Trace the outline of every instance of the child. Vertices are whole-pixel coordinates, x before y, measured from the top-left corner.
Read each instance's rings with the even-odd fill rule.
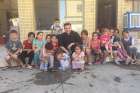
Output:
[[[101,45],[101,50],[103,54],[103,56],[102,54],[103,58],[102,62],[104,63],[106,61],[110,61],[106,58],[108,58],[110,52],[111,56],[113,55],[112,52],[112,47],[110,41],[110,34],[109,29],[105,28],[104,29],[103,33],[100,37]]]
[[[92,58],[90,56],[90,51],[91,51],[89,47],[89,40],[90,42],[88,35],[88,31],[86,30],[82,30],[81,34],[81,38],[83,50],[84,51],[86,55],[85,56],[85,60],[87,64],[90,64],[92,62]]]
[[[100,46],[101,43],[99,39],[98,38],[98,33],[94,32],[93,32],[91,41],[90,41],[91,55],[96,59],[93,60],[95,64],[100,64],[101,53]]]
[[[18,32],[14,30],[12,30],[9,35],[10,35],[10,40],[6,43],[6,47],[8,51],[8,56],[7,54],[6,60],[8,64],[9,68],[10,67],[12,66],[11,61],[12,60],[16,62],[18,67],[23,67],[23,65],[20,59],[18,58],[20,54],[22,51],[22,43],[21,43],[19,39],[18,41]]]
[[[130,57],[135,61],[131,63],[135,63],[137,54],[137,48],[133,45],[135,45],[134,38],[130,36],[128,32],[123,32],[123,36],[122,41],[124,48],[127,52]]]
[[[34,63],[37,68],[40,64],[40,58],[39,57],[41,48],[43,48],[46,43],[46,42],[43,38],[43,32],[38,32],[36,37],[33,41],[33,45],[34,55]]]
[[[53,51],[53,47],[51,43],[46,43],[44,48],[41,49],[40,58],[41,62],[40,66],[40,70],[47,71],[49,66],[50,69],[54,67],[54,60]]]
[[[47,43],[50,43],[51,41],[51,34],[47,34],[49,35],[46,35],[46,39]]]
[[[59,46],[58,41],[58,39],[56,35],[52,35],[51,38],[51,42],[53,46],[53,50],[56,51],[57,50]]]
[[[89,47],[89,42],[88,31],[86,30],[82,30],[81,35],[81,37],[83,49],[85,51],[87,50],[85,49]]]
[[[7,55],[7,50],[4,46],[4,42],[5,43],[2,37],[0,37],[0,68],[3,67],[3,68],[7,68],[6,65],[7,67],[7,63],[5,59],[5,58]]]
[[[51,27],[52,33],[52,34],[59,35],[57,34],[61,34],[63,29],[61,25],[60,24],[60,20],[59,19],[55,19],[54,24],[53,23]]]
[[[28,35],[28,39],[24,41],[23,42],[23,50],[20,57],[21,57],[21,59],[24,65],[26,65],[26,61],[25,60],[28,56],[29,59],[27,64],[27,68],[31,69],[32,68],[31,64],[34,56],[34,52],[32,48],[33,48],[32,45],[33,39],[35,38],[35,34],[33,32],[29,32]]]
[[[70,67],[70,58],[69,54],[65,53],[60,47],[56,52],[56,55],[55,53],[57,61],[60,63],[60,69],[64,71]]]
[[[85,54],[84,51],[83,51],[81,46],[80,45],[76,45],[75,47],[75,51],[72,55],[72,69],[77,70],[79,69],[84,70],[85,59],[84,61]]]

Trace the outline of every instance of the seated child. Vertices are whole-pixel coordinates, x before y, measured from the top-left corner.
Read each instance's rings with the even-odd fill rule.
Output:
[[[12,30],[9,35],[10,35],[10,40],[6,43],[6,47],[8,51],[8,56],[7,54],[6,60],[10,68],[12,66],[11,61],[11,59],[17,63],[17,66],[22,67],[23,67],[23,65],[20,59],[18,58],[22,51],[22,44],[18,38],[18,32],[14,30]]]
[[[35,34],[33,32],[29,32],[28,35],[28,39],[24,41],[23,42],[23,50],[20,57],[24,65],[26,65],[26,62],[25,60],[28,56],[29,59],[27,63],[27,68],[31,69],[32,68],[31,64],[34,56],[34,52],[32,48],[32,42],[35,37]]]
[[[112,55],[112,46],[110,42],[110,34],[109,29],[105,28],[103,31],[103,33],[100,37],[101,45],[101,50],[103,55],[102,56],[103,58],[102,63],[104,63],[104,62],[109,60],[107,59],[110,53],[112,57],[113,53]]]
[[[52,42],[51,41],[51,34],[47,34],[46,37],[47,44],[48,43]]]
[[[59,46],[58,39],[56,35],[52,35],[51,38],[51,42],[53,46],[53,50],[56,51],[57,50]]]
[[[49,69],[52,69],[54,66],[54,57],[53,53],[54,55],[53,50],[53,45],[51,43],[47,43],[46,42],[45,47],[44,46],[41,50],[40,57],[40,62],[41,60],[40,64],[41,62],[40,66],[40,70],[47,71],[49,66]]]
[[[64,71],[69,68],[70,68],[70,58],[69,54],[65,53],[60,47],[56,52],[56,54],[55,55],[57,60],[60,64],[60,69]]]
[[[79,69],[84,70],[84,69],[85,65],[84,67],[85,63],[85,59],[84,61],[85,54],[84,51],[83,51],[81,46],[80,45],[76,45],[75,48],[75,50],[72,55],[72,69],[77,70]]]
[[[93,32],[91,41],[90,42],[91,53],[92,57],[94,57],[93,63],[94,62],[96,64],[100,64],[101,62],[101,55],[100,44],[100,40],[98,38],[98,33],[94,32]]]
[[[137,48],[135,46],[135,41],[133,37],[129,35],[129,32],[125,32],[124,30],[123,35],[122,41],[124,48],[129,56],[135,61],[131,62],[134,63],[136,62],[137,51]]]
[[[39,56],[40,54],[41,48],[43,48],[46,43],[46,42],[43,38],[43,32],[38,32],[36,37],[33,41],[33,45],[34,55],[34,64],[37,68],[40,64],[40,60]]]

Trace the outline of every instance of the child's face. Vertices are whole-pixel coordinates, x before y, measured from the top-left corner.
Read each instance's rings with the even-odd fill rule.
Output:
[[[126,38],[130,37],[129,36],[129,34],[125,32],[124,31],[123,36]]]
[[[88,36],[86,34],[82,33],[81,36],[81,38],[86,39]]]
[[[48,41],[46,42],[51,42],[51,36],[47,36],[46,40]]]
[[[38,40],[39,39],[43,39],[43,33],[41,33],[37,35]]]
[[[27,38],[31,41],[33,41],[34,37],[34,35],[31,35]]]
[[[56,36],[53,36],[51,39],[52,42],[58,42],[58,40]]]
[[[76,53],[80,53],[81,51],[80,47],[75,47],[75,51]]]
[[[92,38],[94,39],[94,40],[98,38],[98,35],[97,34],[93,34]]]
[[[16,33],[10,33],[10,40],[14,41],[18,40],[18,34]]]
[[[112,28],[110,31],[110,36],[113,36],[114,34],[114,30]]]

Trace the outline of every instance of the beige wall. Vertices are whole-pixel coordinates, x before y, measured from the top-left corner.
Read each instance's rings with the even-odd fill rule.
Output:
[[[96,0],[85,0],[84,3],[85,8],[84,11],[84,28],[86,28],[89,32],[90,36],[94,30],[95,32],[96,26]]]
[[[18,6],[19,20],[20,30],[20,34],[21,40],[26,39],[28,32],[32,32],[30,31],[34,32],[36,30],[36,26],[35,22],[36,24],[35,20],[34,5],[34,0],[18,0]]]

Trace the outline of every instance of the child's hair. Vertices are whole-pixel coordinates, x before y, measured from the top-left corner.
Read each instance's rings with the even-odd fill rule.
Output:
[[[60,54],[65,52],[60,48],[58,48],[55,53],[55,55]]]
[[[98,33],[97,32],[93,32],[92,34],[92,38],[95,34],[98,36]]]
[[[53,48],[53,47],[52,43],[46,43],[45,45],[45,49],[48,50],[52,50]]]
[[[115,28],[115,33],[116,31],[119,35],[119,31],[120,32],[118,28]]]
[[[82,52],[83,48],[80,44],[75,44],[75,48],[78,47],[79,47]]]
[[[54,37],[58,38],[57,37],[57,35],[53,34],[52,33],[51,38]]]
[[[34,38],[35,36],[36,35],[32,32],[29,32],[28,35],[29,38],[32,34]]]
[[[37,32],[36,40],[37,38],[37,37],[39,34],[43,34],[43,32]]]
[[[50,35],[51,38],[51,34],[47,34],[46,36],[46,40]]]
[[[83,34],[88,35],[88,31],[85,29],[84,28],[81,32],[81,34]]]
[[[11,34],[16,33],[14,34],[18,34],[19,33],[15,30],[11,30],[10,33]]]

